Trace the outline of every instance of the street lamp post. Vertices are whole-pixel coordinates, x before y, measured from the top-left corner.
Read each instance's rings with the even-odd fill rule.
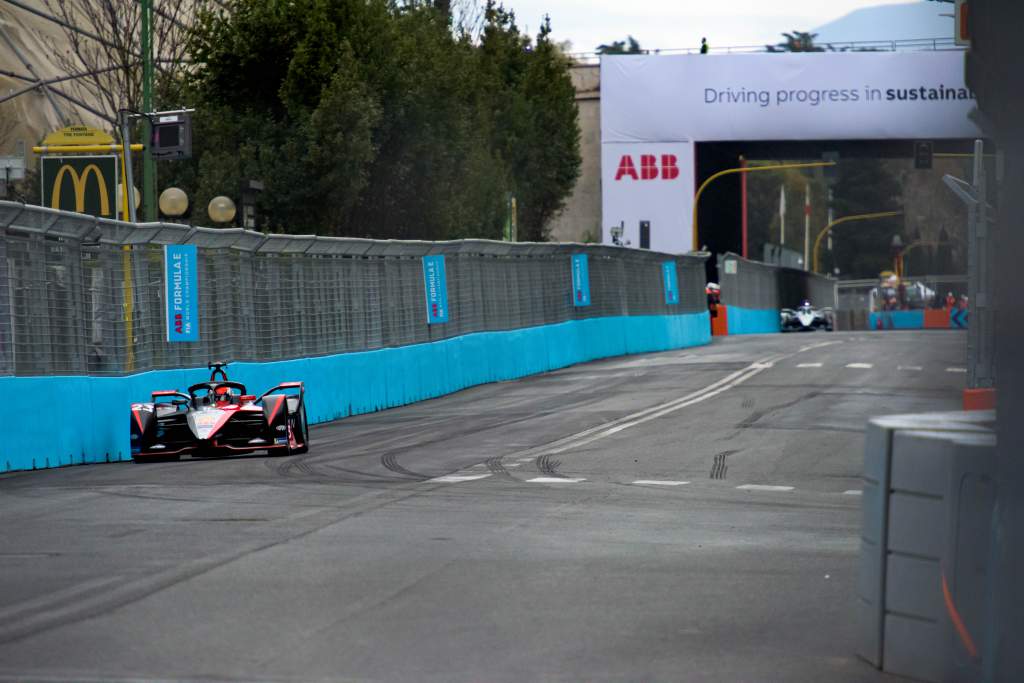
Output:
[[[153,0],[140,0],[141,23],[142,79],[142,112],[153,112]],[[151,123],[148,117],[142,117],[145,145],[143,152],[143,182],[144,214],[146,222],[154,222],[157,218],[156,187],[156,168],[151,148],[151,144],[153,132]]]
[[[731,174],[792,169],[836,166],[836,161],[825,161],[823,162],[814,162],[787,164],[780,164],[768,166],[744,166],[722,170],[708,177],[700,186],[695,194],[693,202],[692,231],[692,251],[699,251],[698,226],[698,210],[700,197],[708,185],[717,178]]]
[[[813,250],[814,259],[813,262],[813,272],[819,272],[819,251],[821,240],[836,226],[848,222],[890,217],[902,215],[902,211],[889,211],[847,216],[831,221],[819,232],[814,243]]]

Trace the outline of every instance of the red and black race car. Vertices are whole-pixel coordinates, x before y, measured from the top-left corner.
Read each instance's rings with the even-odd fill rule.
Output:
[[[207,364],[212,373],[209,381],[190,386],[187,393],[176,390],[152,392],[152,402],[131,404],[130,439],[132,459],[137,462],[176,460],[186,454],[195,457],[210,457],[262,451],[275,455],[303,454],[309,447],[308,427],[304,402],[304,386],[302,382],[284,382],[258,396],[247,394],[244,384],[227,380],[226,363],[219,362]]]

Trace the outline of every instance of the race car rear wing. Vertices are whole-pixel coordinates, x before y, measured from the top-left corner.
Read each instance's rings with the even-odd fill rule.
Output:
[[[267,390],[256,399],[257,402],[261,401],[263,398],[279,390],[286,389],[298,389],[300,397],[304,397],[304,382],[294,381],[292,382],[283,382]]]
[[[163,390],[152,392],[151,397],[152,401],[156,402],[157,398],[162,397],[175,397],[187,400],[191,400],[191,398],[188,394],[175,390]]]

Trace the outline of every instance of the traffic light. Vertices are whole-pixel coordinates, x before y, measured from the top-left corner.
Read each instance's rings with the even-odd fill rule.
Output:
[[[930,141],[916,141],[914,144],[914,165],[915,169],[927,170],[932,168],[933,154],[933,143]]]
[[[954,36],[956,45],[969,47],[971,44],[970,19],[969,3],[968,0],[955,0],[955,12],[954,16],[955,20]]]
[[[177,160],[191,158],[191,124],[189,112],[185,111],[174,112],[158,112],[148,116],[152,127],[151,148],[153,158],[160,160]]]

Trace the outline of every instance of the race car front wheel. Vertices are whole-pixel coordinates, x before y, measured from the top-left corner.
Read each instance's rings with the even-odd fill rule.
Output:
[[[294,455],[306,453],[309,449],[308,434],[308,426],[305,408],[303,404],[293,419],[292,429],[297,445],[289,449],[289,455]]]

